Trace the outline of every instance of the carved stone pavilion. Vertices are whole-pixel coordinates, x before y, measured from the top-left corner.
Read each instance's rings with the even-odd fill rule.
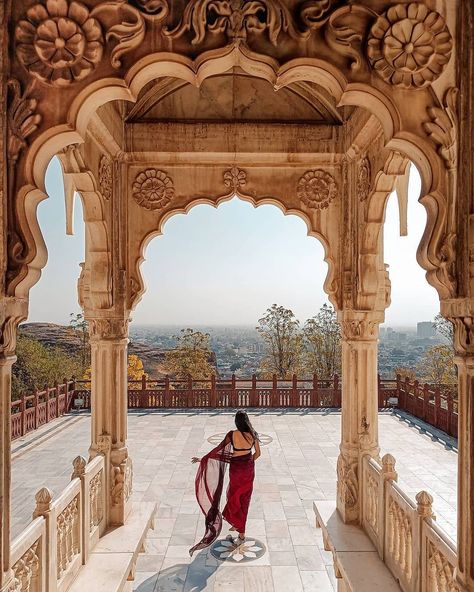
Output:
[[[404,591],[474,591],[474,178],[472,165],[474,134],[474,5],[472,0],[64,0],[5,0],[0,4],[2,211],[1,354],[0,591],[74,590],[73,578],[86,568],[108,525],[126,525],[132,518],[132,462],[127,449],[127,339],[129,318],[145,290],[140,270],[146,246],[170,217],[203,203],[216,205],[237,195],[255,205],[272,204],[305,220],[309,234],[322,241],[329,270],[324,287],[343,328],[342,437],[337,468],[337,513],[331,517],[344,525],[359,524]],[[78,284],[79,300],[90,323],[92,351],[92,437],[89,462],[76,461],[72,484],[58,501],[51,500],[47,489],[39,492],[33,526],[12,546],[10,538],[10,389],[17,325],[28,317],[29,290],[38,280],[48,257],[35,211],[45,195],[45,168],[56,154],[63,167],[70,232],[74,192],[81,196],[86,228],[86,254]],[[397,188],[403,233],[408,168],[411,161],[422,177],[421,201],[429,218],[417,255],[429,283],[438,291],[442,314],[454,323],[459,404],[459,510],[457,547],[450,548],[432,520],[430,495],[421,493],[412,507],[393,483],[393,457],[379,458],[377,423],[377,363],[378,329],[390,300],[390,282],[383,256],[382,232],[388,195]],[[333,554],[341,591],[360,590],[320,511],[318,516]]]

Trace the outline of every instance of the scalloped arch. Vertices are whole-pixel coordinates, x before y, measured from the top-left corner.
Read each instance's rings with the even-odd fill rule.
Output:
[[[146,258],[145,254],[148,247],[154,238],[163,235],[165,224],[177,214],[187,214],[195,207],[201,205],[209,205],[217,209],[223,203],[237,198],[252,204],[256,208],[265,205],[272,205],[276,207],[286,216],[295,216],[303,220],[307,228],[307,236],[313,237],[320,242],[324,250],[324,262],[328,265],[328,270],[324,284],[324,289],[331,303],[337,308],[336,297],[337,282],[336,277],[336,263],[330,253],[330,247],[328,239],[312,228],[311,221],[304,211],[293,209],[289,209],[279,200],[273,197],[263,197],[258,200],[239,191],[220,196],[214,200],[207,198],[197,198],[191,201],[184,207],[167,212],[160,221],[159,227],[144,237],[140,245],[140,255],[136,262],[135,269],[130,271],[138,282],[140,287],[135,296],[134,300],[129,306],[134,311],[145,291],[145,285],[141,271],[141,267]]]

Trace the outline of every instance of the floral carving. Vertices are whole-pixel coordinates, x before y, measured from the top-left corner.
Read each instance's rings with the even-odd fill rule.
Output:
[[[88,8],[80,2],[63,0],[47,0],[45,5],[37,3],[27,11],[25,20],[20,20],[16,28],[15,37],[17,44],[16,52],[20,61],[32,75],[44,82],[57,86],[63,86],[77,80],[82,80],[95,68],[102,58],[104,44],[100,23],[90,15]]]
[[[125,502],[129,499],[132,493],[133,468],[131,458],[128,457],[117,466],[112,466],[112,476],[111,491],[112,503],[115,505]]]
[[[457,142],[458,116],[457,99],[459,90],[455,87],[451,87],[446,91],[443,102],[443,107],[429,107],[428,111],[431,121],[424,123],[425,130],[438,147],[439,153],[445,161],[448,169],[452,170],[456,168],[457,164]]]
[[[300,17],[305,26],[309,29],[314,29],[318,28],[325,23],[325,18],[333,3],[333,0],[307,0],[300,6]]]
[[[159,19],[164,19],[168,15],[169,11],[168,4],[166,0],[133,0],[133,4],[137,5],[137,8],[141,10],[145,13],[153,16]]]
[[[321,169],[307,171],[299,180],[297,186],[297,197],[307,206],[316,209],[322,209],[327,208],[337,195],[337,186],[333,176]]]
[[[179,37],[190,30],[194,35],[191,42],[195,45],[201,43],[208,32],[213,34],[224,33],[233,42],[240,39],[245,40],[250,32],[261,33],[266,30],[272,44],[276,46],[279,35],[282,31],[287,32],[293,38],[301,37],[301,33],[294,26],[291,13],[282,0],[191,0],[186,7],[181,21],[175,29],[165,32],[172,37]]]
[[[366,200],[370,192],[371,182],[371,168],[369,159],[366,156],[359,164],[356,191],[357,196],[360,201]]]
[[[247,175],[245,171],[240,169],[236,167],[232,167],[232,168],[224,172],[224,185],[229,188],[235,191],[242,187],[246,184],[246,179]]]
[[[337,483],[338,497],[344,504],[348,508],[355,508],[358,503],[358,491],[359,487],[358,480],[358,468],[357,459],[348,459],[342,454],[340,454],[337,461]]]
[[[28,90],[22,93],[19,81],[15,79],[8,80],[8,86],[11,91],[8,110],[8,155],[10,159],[16,160],[20,152],[26,146],[26,138],[32,134],[38,127],[41,122],[41,115],[36,113],[37,104],[37,100],[28,96]]]
[[[33,544],[12,567],[16,585],[10,590],[17,592],[30,591],[32,588],[32,583],[37,578],[40,567],[39,548],[41,542],[37,539]]]
[[[112,169],[112,164],[110,159],[107,155],[102,155],[99,162],[99,170],[98,174],[99,180],[99,184],[101,193],[106,200],[110,199],[112,195],[112,184],[113,180]]]
[[[441,74],[450,58],[452,47],[452,39],[442,16],[421,3],[395,4],[385,13],[379,17],[371,29],[368,42],[368,56],[372,65],[382,78],[396,86],[421,88],[427,86]]]
[[[174,196],[175,192],[173,182],[169,176],[163,171],[156,169],[147,169],[136,176],[132,189],[132,194],[137,203],[141,206],[147,209],[152,210],[162,209],[168,205]]]

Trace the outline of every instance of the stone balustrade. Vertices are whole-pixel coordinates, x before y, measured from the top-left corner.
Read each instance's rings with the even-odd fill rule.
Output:
[[[105,465],[103,456],[99,455],[88,463],[83,457],[77,457],[73,462],[74,469],[71,481],[55,500],[50,489],[42,488],[36,495],[36,508],[33,515],[33,521],[16,539],[12,545],[12,562],[16,588],[22,592],[67,592],[82,566],[86,563],[92,550],[105,530]]]
[[[457,561],[455,545],[436,523],[432,508],[433,498],[425,491],[418,492],[416,502],[410,499],[398,485],[394,458],[390,455],[384,455],[381,464],[376,460],[367,456],[363,459],[362,497],[363,501],[362,516],[362,526],[377,550],[379,555],[398,582],[403,592],[458,592],[454,577],[454,571]]]

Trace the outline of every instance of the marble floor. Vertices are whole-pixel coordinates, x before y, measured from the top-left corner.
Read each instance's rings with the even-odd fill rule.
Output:
[[[246,549],[234,549],[224,540],[229,531],[224,529],[219,543],[189,558],[188,549],[203,533],[203,520],[194,498],[193,483],[196,467],[190,463],[191,456],[204,454],[232,425],[232,414],[225,412],[147,412],[130,413],[129,426],[129,445],[134,464],[134,499],[158,502],[158,517],[155,531],[150,533],[146,553],[139,558],[134,590],[138,592],[273,592],[331,592],[336,589],[329,553],[324,552],[320,532],[315,528],[312,501],[320,499],[335,499],[335,472],[340,430],[340,414],[313,412],[256,412],[251,415],[255,427],[263,436],[262,456],[256,464],[256,478],[247,527],[248,542]],[[413,497],[422,488],[434,495],[438,523],[454,538],[456,531],[456,490],[457,454],[385,412],[379,416],[380,437],[382,453],[390,452],[396,457],[400,485]],[[90,418],[84,415],[36,445],[33,441],[13,455],[13,531],[16,535],[29,521],[34,505],[34,492],[45,484],[57,492],[69,482],[74,455],[87,453]]]

